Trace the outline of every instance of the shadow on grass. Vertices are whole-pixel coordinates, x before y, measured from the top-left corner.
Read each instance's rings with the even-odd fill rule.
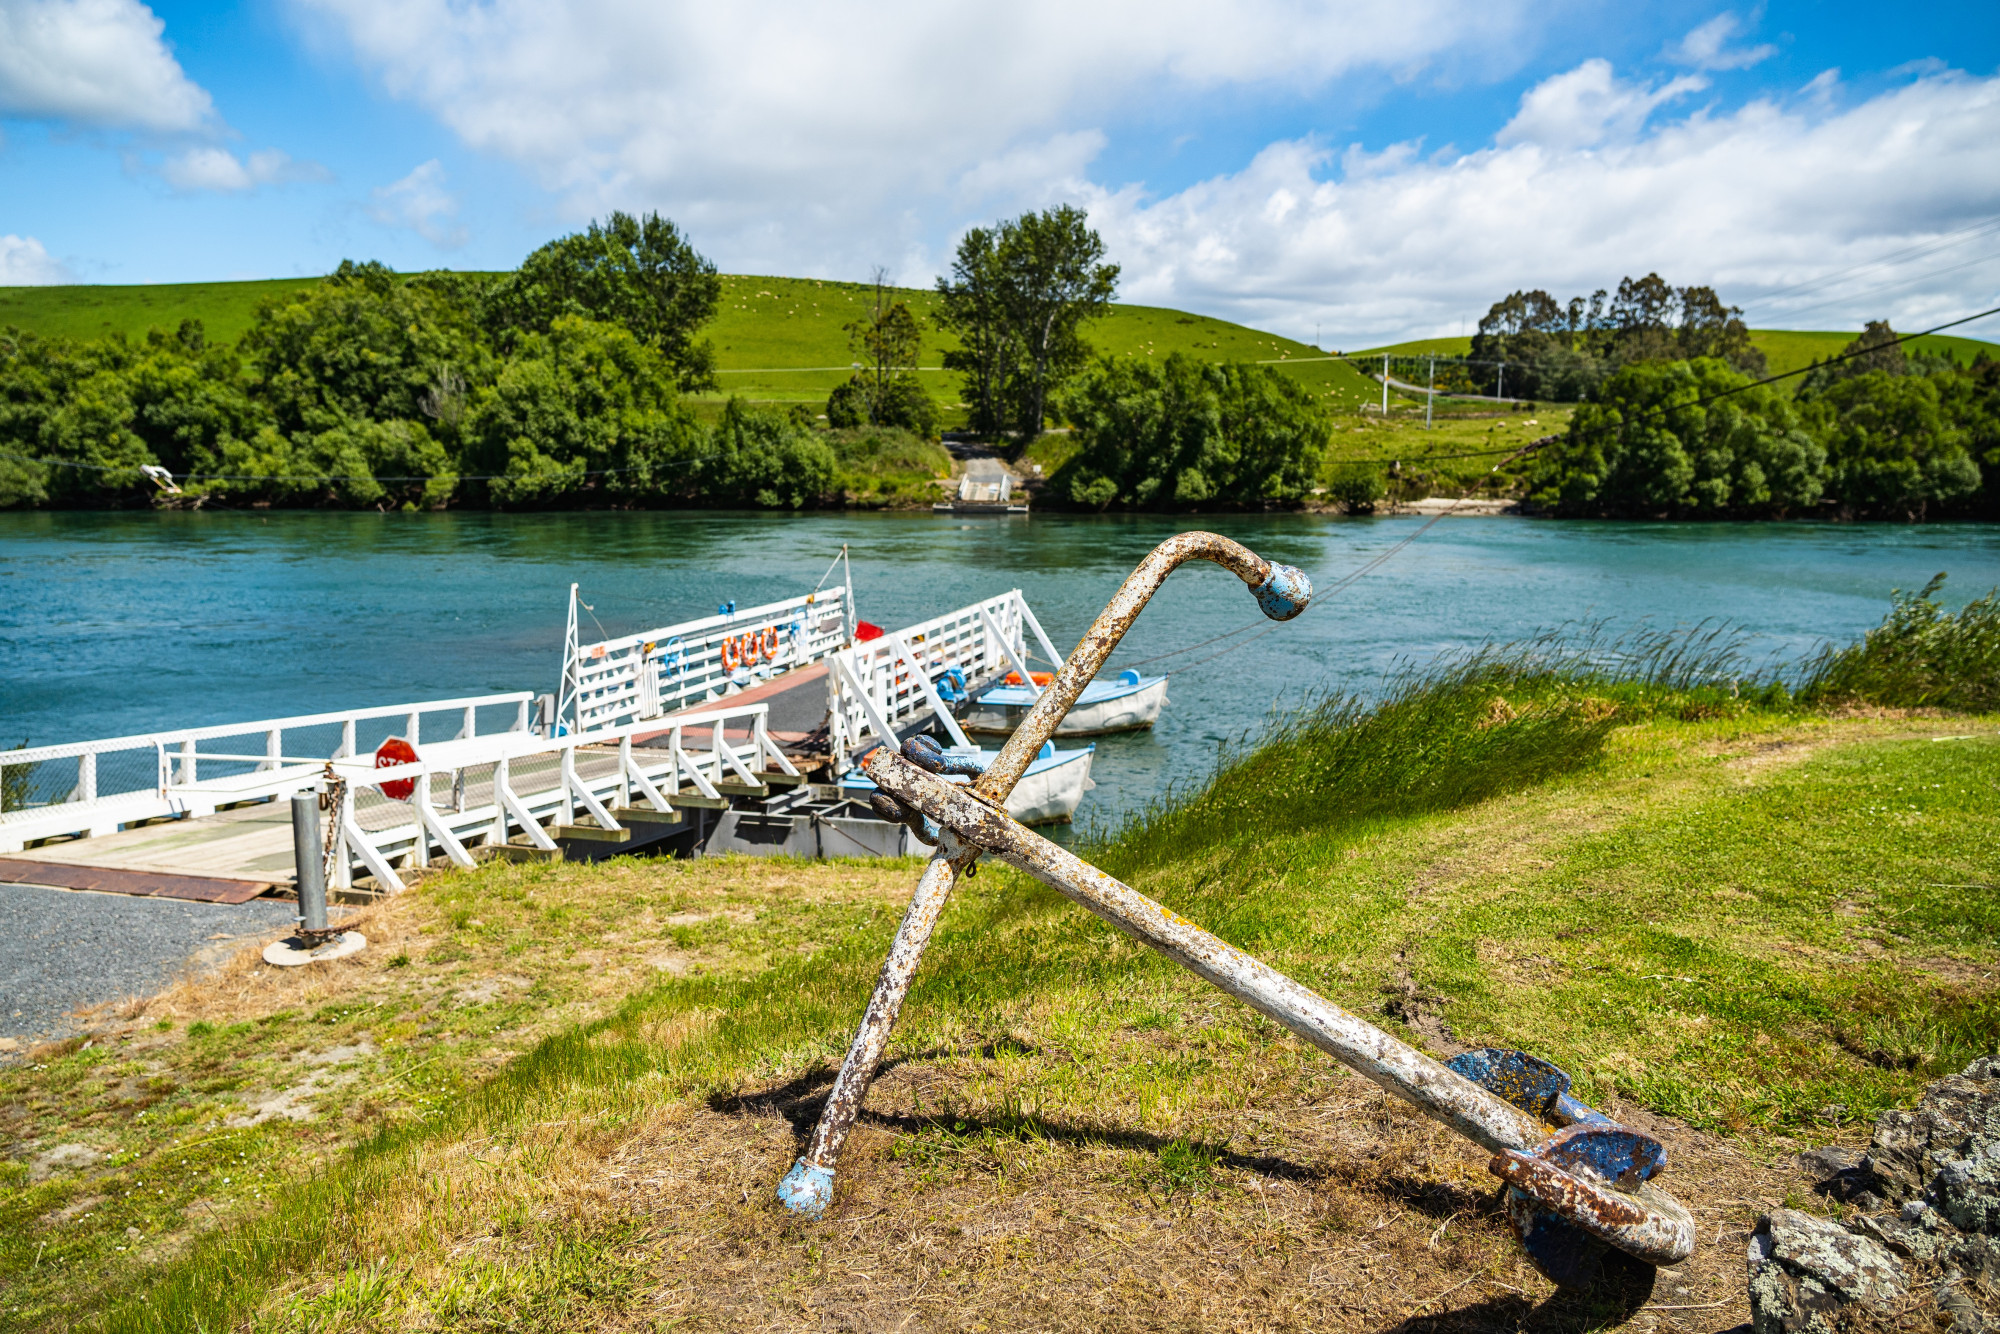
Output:
[[[1584,1289],[1559,1289],[1538,1304],[1522,1296],[1496,1297],[1455,1309],[1416,1315],[1384,1328],[1384,1334],[1469,1334],[1490,1331],[1571,1331],[1600,1330],[1624,1324],[1653,1299],[1658,1269],[1614,1251],[1608,1253],[1594,1282]]]

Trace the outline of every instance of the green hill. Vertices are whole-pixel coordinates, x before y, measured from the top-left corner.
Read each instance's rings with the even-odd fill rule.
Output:
[[[722,383],[717,399],[734,394],[761,403],[821,403],[847,375],[852,356],[844,325],[860,317],[874,298],[868,284],[748,275],[725,275],[722,308],[706,332],[717,347]],[[201,318],[212,338],[231,341],[247,330],[258,301],[311,285],[318,279],[282,279],[257,282],[0,288],[0,322],[40,334],[85,338],[115,333],[138,339],[151,327],[173,328],[184,318]],[[1120,305],[1090,330],[1092,344],[1112,355],[1163,356],[1177,350],[1218,360],[1295,362],[1294,373],[1319,392],[1357,402],[1367,394],[1367,382],[1340,362],[1307,360],[1322,355],[1312,346],[1221,320],[1160,308]],[[950,402],[958,383],[939,364],[950,340],[930,323],[937,296],[929,289],[894,289],[922,319],[926,330],[921,362],[938,398]]]
[[[1859,331],[1811,331],[1751,330],[1751,341],[1766,357],[1770,373],[1779,374],[1803,368],[1815,360],[1839,354]],[[1363,356],[1372,354],[1470,356],[1471,337],[1449,337],[1414,340],[1373,348],[1354,355]],[[2000,356],[2000,344],[1954,335],[1929,335],[1905,345],[1913,351],[1946,352],[1961,361],[1969,361],[1983,351],[1992,356]]]
[[[10,325],[44,336],[95,338],[118,332],[136,340],[155,326],[172,330],[185,318],[201,319],[211,340],[234,341],[249,328],[256,306],[266,298],[313,286],[319,278],[295,278],[257,281],[142,285],[80,285],[0,288],[0,326]]]
[[[721,386],[718,396],[736,395],[758,402],[819,403],[849,375],[853,357],[844,326],[862,317],[875,298],[870,285],[822,280],[727,275],[721,311],[706,331],[717,347]],[[1226,321],[1160,308],[1120,304],[1088,330],[1089,341],[1101,352],[1117,356],[1164,356],[1176,351],[1217,361],[1267,361],[1292,364],[1292,373],[1319,392],[1357,402],[1368,393],[1368,383],[1350,368],[1307,345]],[[933,325],[937,294],[927,289],[894,289],[894,296],[908,304],[926,329],[919,363],[936,396],[949,403],[955,395],[958,378],[942,369],[942,355],[955,342]]]
[[[706,332],[718,348],[720,391],[700,397],[717,401],[732,395],[767,403],[821,403],[848,374],[853,357],[844,326],[861,316],[875,297],[868,284],[748,275],[724,275],[722,308]],[[247,330],[259,301],[312,285],[318,278],[293,278],[249,282],[0,288],[0,322],[41,334],[84,338],[116,333],[138,339],[151,327],[173,328],[184,318],[200,318],[213,339],[232,341]],[[1354,368],[1307,344],[1223,320],[1157,307],[1119,304],[1088,333],[1092,344],[1109,355],[1162,357],[1176,351],[1217,361],[1255,361],[1279,364],[1314,390],[1348,409],[1376,400],[1380,391]],[[1790,370],[1841,351],[1853,333],[1752,331],[1775,373]],[[950,405],[958,382],[940,366],[950,339],[930,322],[938,298],[930,289],[897,289],[894,296],[908,303],[926,327],[921,363],[937,399]],[[1460,356],[1470,353],[1467,336],[1404,341],[1355,353]],[[1942,334],[1916,341],[1914,347],[1948,351],[1962,359],[2000,347],[1979,340]]]

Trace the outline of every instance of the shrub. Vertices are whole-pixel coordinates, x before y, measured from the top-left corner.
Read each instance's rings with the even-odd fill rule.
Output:
[[[1964,446],[1963,433],[1946,414],[1937,382],[1931,378],[1872,371],[1833,382],[1807,407],[1828,447],[1828,492],[1851,511],[1921,518],[1931,505],[1967,497],[1980,487],[1980,470]]]
[[[1294,503],[1303,498],[1317,475],[1332,417],[1297,381],[1271,368],[1240,364],[1214,365],[1173,353],[1161,362],[1138,358],[1105,358],[1058,396],[1058,408],[1071,423],[1079,448],[1052,481],[1055,494],[1083,507],[1183,508],[1199,505],[1237,506]]]
[[[1372,513],[1378,501],[1387,494],[1387,477],[1377,465],[1355,462],[1344,462],[1331,465],[1327,471],[1325,482],[1327,500],[1350,514]]]
[[[1813,507],[1821,496],[1825,452],[1804,429],[1793,402],[1770,387],[1749,388],[1750,379],[1716,359],[1675,362],[1643,362],[1625,366],[1605,383],[1600,401],[1582,406],[1574,415],[1566,438],[1539,454],[1529,480],[1534,501],[1572,515],[1719,517],[1781,515]],[[1717,402],[1699,402],[1724,391],[1738,391]]]
[[[817,504],[833,489],[836,467],[834,451],[817,433],[802,429],[782,414],[754,409],[732,397],[715,427],[697,478],[704,492],[719,501],[768,508],[801,508]]]
[[[1915,595],[1897,591],[1892,610],[1881,625],[1855,644],[1825,651],[1809,665],[1799,693],[1801,698],[1814,703],[1863,702],[1894,707],[1941,707],[1981,712],[2000,707],[2000,592],[1991,591],[1954,615],[1943,610],[1934,599],[1947,577],[1940,572]]]

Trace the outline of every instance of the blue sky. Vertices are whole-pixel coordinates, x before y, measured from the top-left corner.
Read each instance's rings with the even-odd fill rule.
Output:
[[[344,258],[378,258],[398,268],[497,268],[610,208],[667,212],[726,270],[859,278],[880,263],[906,281],[928,283],[964,226],[1065,200],[1087,205],[1125,271],[1125,297],[1198,309],[1338,345],[1468,329],[1489,302],[1518,286],[1585,292],[1632,272],[1714,285],[1764,326],[1845,328],[1884,314],[1911,328],[2000,303],[2000,8],[1991,4],[1594,5],[1408,0],[1403,5],[1024,0],[1006,9],[888,0],[865,6],[777,2],[734,8],[632,0],[258,0],[240,5],[99,0],[0,0],[0,281],[149,282],[320,274]]]

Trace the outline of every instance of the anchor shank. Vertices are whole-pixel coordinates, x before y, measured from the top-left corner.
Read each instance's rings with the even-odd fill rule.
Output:
[[[1009,816],[883,749],[864,763],[869,777],[880,787],[969,843],[1032,875],[1125,932],[1250,1005],[1376,1083],[1416,1105],[1490,1151],[1529,1149],[1544,1139],[1548,1131],[1533,1118],[1463,1076],[1328,1001],[1303,986],[1013,821]]]
[[[1003,800],[1100,669],[1155,592],[1174,569],[1190,559],[1209,559],[1229,569],[1257,594],[1268,615],[1277,620],[1289,619],[1303,609],[1311,591],[1299,572],[1272,563],[1234,541],[1213,533],[1195,531],[1179,534],[1159,544],[1127,578],[1081,640],[974,788],[989,799]]]
[[[967,848],[949,836],[927,865],[882,968],[877,985],[824,1109],[804,1158],[811,1164],[829,1167],[835,1162],[881,1059],[923,952],[960,874],[979,855],[977,848]]]

